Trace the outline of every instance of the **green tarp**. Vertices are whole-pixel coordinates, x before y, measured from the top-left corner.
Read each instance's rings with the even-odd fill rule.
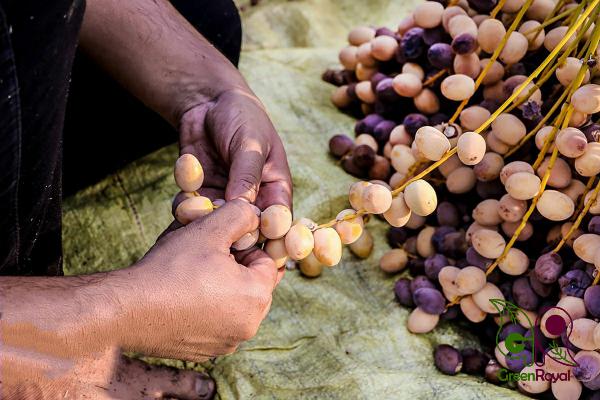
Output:
[[[289,271],[275,292],[271,311],[255,338],[242,346],[237,353],[200,366],[172,361],[179,366],[206,368],[217,381],[219,396],[224,399],[242,398],[417,399],[502,399],[523,398],[517,392],[487,384],[483,379],[464,375],[449,377],[438,373],[433,364],[432,349],[437,343],[449,343],[458,346],[477,346],[473,336],[448,323],[442,323],[433,333],[419,336],[411,334],[404,328],[409,311],[395,304],[392,288],[397,276],[386,276],[377,266],[379,257],[387,248],[384,224],[374,219],[368,224],[377,239],[374,254],[367,260],[361,262],[347,252],[340,266],[326,270],[319,279],[306,279],[296,271]],[[347,190],[353,179],[342,171],[327,154],[327,140],[333,133],[352,132],[353,120],[337,111],[328,101],[332,87],[319,79],[325,67],[336,65],[337,55],[350,28],[359,24],[394,26],[417,1],[387,0],[356,1],[342,0],[264,1],[257,7],[246,7],[242,15],[244,26],[244,48],[240,68],[252,87],[265,104],[286,146],[294,181],[294,207],[296,216],[306,216],[321,222],[330,219],[347,206]],[[170,205],[172,195],[177,191],[172,176],[172,167],[178,150],[173,146],[152,154],[66,201],[64,219],[65,269],[71,274],[125,267],[143,255],[158,235],[171,222]]]

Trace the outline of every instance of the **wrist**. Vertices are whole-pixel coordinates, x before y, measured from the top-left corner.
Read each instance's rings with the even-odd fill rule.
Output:
[[[180,145],[184,146],[192,141],[189,135],[198,131],[198,123],[206,123],[206,114],[215,107],[219,107],[220,110],[238,110],[245,107],[249,104],[253,103],[252,107],[256,107],[266,113],[265,107],[248,86],[230,86],[224,89],[208,101],[195,103],[190,102],[181,115],[178,120],[178,130],[180,134]],[[228,131],[222,131],[216,129],[211,133],[217,137],[220,133],[231,133]],[[232,119],[237,113],[232,112]]]
[[[172,294],[163,289],[161,282],[167,278],[160,273],[164,270],[162,263],[147,254],[144,258],[128,268],[116,271],[111,277],[107,287],[101,291],[111,293],[111,303],[105,315],[105,320],[112,333],[115,342],[123,351],[141,353],[148,355],[156,354],[156,350],[160,345],[161,339],[160,334],[169,324],[164,322],[169,320],[168,306],[164,299],[172,298]]]
[[[76,289],[75,300],[84,310],[80,313],[81,319],[77,327],[77,340],[87,343],[96,342],[98,349],[117,346],[121,347],[128,338],[131,330],[130,311],[137,292],[135,288],[136,284],[127,269],[88,276],[85,283]]]
[[[0,323],[3,345],[14,348],[55,357],[75,357],[103,350],[114,344],[118,338],[118,306],[113,296],[115,291],[110,290],[111,272],[80,277],[40,278],[12,277],[4,279],[0,284],[0,290],[3,294],[3,301],[0,305],[2,316]]]
[[[174,123],[180,130],[183,127],[185,114],[192,110],[199,108],[204,108],[208,109],[222,98],[231,94],[235,94],[247,96],[256,99],[256,97],[237,70],[232,73],[224,73],[225,77],[219,77],[216,81],[195,83],[182,85],[181,89],[177,91],[178,100],[176,102],[177,106],[172,111]]]
[[[253,96],[252,92],[238,70],[231,66],[232,71],[227,73],[228,65],[224,65],[223,68],[226,72],[215,73],[215,75],[200,76],[196,77],[182,77],[182,82],[179,83],[178,88],[175,93],[177,97],[172,113],[175,124],[180,123],[185,113],[195,108],[204,106],[209,107],[225,94],[234,92],[247,94]]]

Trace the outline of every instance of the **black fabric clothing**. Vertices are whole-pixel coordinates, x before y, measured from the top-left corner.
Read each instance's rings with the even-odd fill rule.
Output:
[[[0,0],[0,275],[61,275],[61,213],[63,170],[63,131],[64,135],[64,177],[68,194],[95,182],[137,158],[177,140],[174,130],[110,79],[81,54],[76,54],[77,40],[85,8],[85,0],[55,0],[48,2],[28,0]],[[239,58],[241,43],[241,22],[233,1],[187,0],[172,0],[174,6],[209,40],[236,65]],[[72,94],[68,90],[73,69]]]
[[[61,186],[62,134],[69,79],[85,5],[83,0],[57,0],[45,2],[27,0],[1,1],[2,69],[0,73],[2,106],[1,113],[1,147],[3,163],[8,163],[0,172],[2,176],[2,220],[0,229],[1,256],[0,273],[15,274],[59,274],[61,263]]]

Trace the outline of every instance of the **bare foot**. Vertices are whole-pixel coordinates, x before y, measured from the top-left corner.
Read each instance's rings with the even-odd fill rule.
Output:
[[[4,380],[0,382],[0,399],[12,399],[31,400],[35,399],[96,400],[154,400],[161,399],[204,400],[213,399],[215,392],[215,383],[208,375],[195,372],[160,366],[152,366],[141,361],[124,357],[117,347],[108,348],[101,352],[92,353],[80,358],[70,359],[32,353],[36,357],[3,345],[3,356],[10,361],[15,360],[24,360],[21,368],[12,370],[0,368],[0,371],[4,377],[11,373],[18,378],[20,382],[30,382],[25,385],[2,385]]]
[[[215,383],[208,375],[195,372],[160,366],[153,366],[138,360],[121,356],[113,376],[105,390],[107,395],[112,398],[125,399],[165,399],[198,400],[213,399],[215,392]]]

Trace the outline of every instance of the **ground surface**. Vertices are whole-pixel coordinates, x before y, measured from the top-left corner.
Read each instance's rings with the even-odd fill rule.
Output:
[[[476,345],[474,337],[444,322],[431,334],[416,336],[407,332],[404,324],[409,313],[394,302],[392,288],[397,277],[386,276],[376,267],[379,257],[386,249],[383,224],[373,220],[368,224],[376,237],[376,248],[370,260],[359,261],[346,252],[341,266],[326,270],[319,279],[305,279],[296,271],[290,271],[276,291],[271,311],[255,339],[243,345],[238,353],[201,366],[185,366],[208,369],[217,382],[219,396],[224,399],[242,398],[415,399],[503,399],[522,398],[516,392],[487,384],[481,379],[466,376],[450,377],[439,374],[433,365],[432,349],[435,344]],[[331,133],[352,131],[353,121],[335,110],[329,103],[330,86],[320,81],[320,74],[325,68],[336,64],[337,50],[343,45],[348,30],[356,24],[395,25],[417,1],[369,1],[331,0],[273,1],[263,0],[258,7],[247,7],[243,14],[245,34],[241,69],[252,87],[265,104],[286,146],[294,179],[295,195],[294,200],[295,214],[321,221],[327,220],[346,207],[347,190],[353,179],[344,173],[327,154],[326,147]],[[171,175],[178,149],[169,147],[148,156],[67,201],[64,219],[66,269],[68,273],[88,272],[126,266],[140,257],[171,220],[170,209],[171,196],[177,191]]]

